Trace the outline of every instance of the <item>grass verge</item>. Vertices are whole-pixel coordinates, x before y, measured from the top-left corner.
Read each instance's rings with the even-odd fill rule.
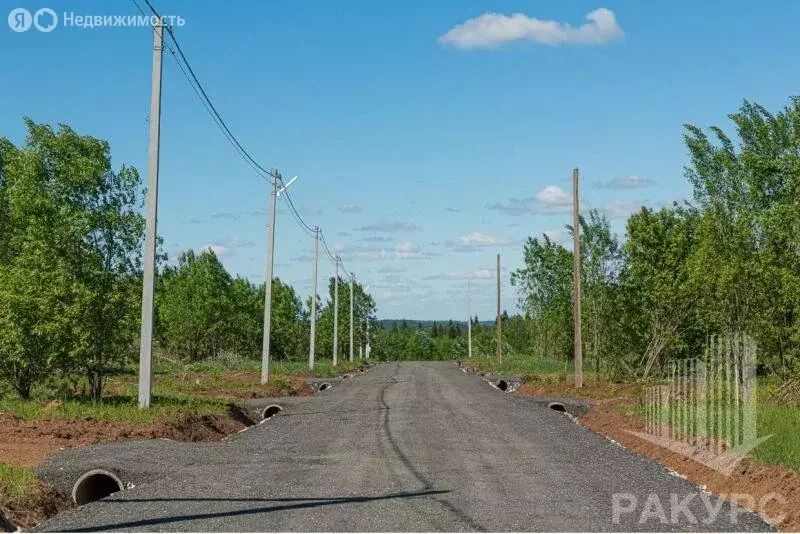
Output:
[[[14,531],[17,527],[26,528],[32,528],[42,520],[68,507],[68,500],[39,481],[32,470],[0,463],[0,531]]]

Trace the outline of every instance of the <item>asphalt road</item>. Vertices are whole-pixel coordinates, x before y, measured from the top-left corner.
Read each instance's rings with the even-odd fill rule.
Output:
[[[384,364],[309,398],[287,399],[283,413],[218,444],[187,444],[164,441],[132,442],[65,452],[49,461],[51,465],[72,461],[119,467],[129,473],[145,473],[136,487],[67,512],[41,525],[40,530],[75,531],[109,530],[184,531],[470,531],[769,530],[758,517],[702,493],[700,489],[657,464],[640,457],[528,398],[499,392],[478,377],[465,374],[453,362]],[[614,518],[614,495],[620,505]],[[677,505],[689,499],[685,509]]]

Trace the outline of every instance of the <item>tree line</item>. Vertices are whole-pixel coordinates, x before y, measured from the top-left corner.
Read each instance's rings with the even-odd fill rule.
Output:
[[[658,209],[643,207],[628,219],[622,241],[611,232],[608,219],[594,209],[580,219],[584,358],[595,370],[615,376],[643,378],[661,369],[666,360],[700,355],[709,336],[731,331],[744,332],[758,342],[760,371],[785,376],[797,373],[800,353],[800,98],[792,98],[787,106],[774,116],[761,106],[747,101],[730,117],[736,137],[731,137],[720,127],[710,127],[710,133],[687,123],[684,139],[690,157],[684,173],[693,190],[693,200]],[[524,266],[511,274],[531,335],[530,352],[549,359],[569,359],[572,353],[572,251],[544,236],[529,238],[524,247]]]
[[[142,216],[144,193],[138,170],[126,165],[117,170],[112,167],[110,146],[106,141],[79,134],[65,124],[55,128],[25,119],[27,135],[20,147],[5,138],[0,139],[0,269],[0,377],[21,399],[29,398],[36,383],[83,377],[93,400],[101,399],[105,378],[138,362],[144,221]],[[212,251],[184,251],[172,266],[159,246],[159,275],[156,283],[155,310],[157,354],[183,362],[219,358],[232,354],[245,358],[258,358],[261,351],[265,285],[230,275]],[[311,296],[304,302],[293,288],[276,278],[272,294],[271,353],[276,360],[308,358]],[[333,278],[329,279],[328,302],[317,301],[317,357],[330,357],[333,343]],[[365,345],[365,323],[375,320],[375,302],[359,283],[354,283],[355,346]],[[349,352],[349,283],[339,280],[339,345],[343,354]]]
[[[644,207],[628,218],[622,238],[612,233],[608,218],[595,209],[580,218],[583,302],[582,315],[585,363],[599,373],[620,378],[642,378],[659,371],[669,359],[698,356],[711,335],[732,331],[745,332],[758,342],[761,371],[783,376],[796,375],[800,356],[800,136],[800,98],[794,98],[774,116],[758,104],[746,102],[731,116],[735,138],[716,126],[707,131],[686,124],[684,139],[690,157],[684,173],[693,189],[693,200],[657,209]],[[83,377],[93,399],[101,399],[104,378],[138,362],[143,230],[143,186],[137,170],[131,167],[112,168],[109,144],[61,125],[56,129],[26,119],[27,135],[21,146],[0,138],[0,334],[0,379],[25,399],[35,384],[54,378]],[[188,251],[170,265],[160,251],[155,303],[157,355],[183,362],[235,356],[254,359],[260,356],[265,286],[228,273],[212,251]],[[504,349],[545,359],[568,361],[572,354],[572,251],[544,235],[526,240],[522,265],[510,278],[520,297],[521,316],[503,315]],[[355,349],[366,346],[366,323],[370,323],[373,357],[384,359],[461,359],[468,353],[465,324],[398,321],[382,329],[375,318],[375,302],[360,284],[354,283]],[[303,299],[290,285],[274,280],[271,343],[274,358],[304,360],[309,354],[310,296]],[[318,301],[316,351],[319,358],[330,356],[333,342],[333,278],[328,279],[328,299]],[[339,344],[343,355],[349,353],[349,282],[339,280]],[[494,327],[473,320],[473,353],[492,354],[496,346]]]

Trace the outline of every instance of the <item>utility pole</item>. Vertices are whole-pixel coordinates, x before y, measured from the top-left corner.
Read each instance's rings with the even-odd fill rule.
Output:
[[[317,297],[318,260],[319,228],[316,224],[314,227],[314,241],[313,274],[313,286],[312,293],[311,314],[310,337],[309,362],[309,369],[313,370],[314,366],[315,350],[316,311]]]
[[[334,367],[336,367],[338,363],[338,289],[339,267],[340,259],[338,255],[335,258],[336,265],[335,274],[334,297],[334,315],[333,338],[333,354],[332,358]]]
[[[497,257],[496,280],[497,304],[497,359],[498,363],[502,363],[502,333],[501,310],[500,280],[500,255],[498,252]]]
[[[276,169],[272,169],[270,174],[271,178],[270,207],[267,266],[265,286],[265,304],[262,351],[262,363],[261,384],[267,384],[269,376],[270,343],[271,321],[271,303],[273,271],[276,209],[277,185],[280,175]]]
[[[581,388],[583,380],[582,371],[582,347],[581,324],[581,279],[580,270],[581,266],[580,243],[579,186],[579,171],[576,167],[573,171],[573,294],[574,344],[575,388]]]
[[[471,326],[472,322],[471,309],[471,282],[469,279],[467,283],[468,311],[468,359],[472,359],[472,349]]]
[[[368,316],[367,319],[366,340],[366,345],[365,352],[367,361],[370,357],[371,350],[370,339],[370,321]]]
[[[349,361],[352,362],[354,358],[354,300],[354,295],[353,291],[354,287],[354,274],[350,272],[350,320],[349,343]]]
[[[163,19],[159,17],[154,26],[154,35],[152,77],[150,116],[148,174],[148,183],[146,201],[146,215],[144,264],[141,317],[140,346],[138,390],[138,409],[150,408],[151,396],[153,331],[153,315],[157,228],[157,210],[159,163],[162,76],[163,40]]]

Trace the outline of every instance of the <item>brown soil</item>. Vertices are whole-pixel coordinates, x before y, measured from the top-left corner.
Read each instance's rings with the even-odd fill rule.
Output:
[[[679,473],[712,493],[732,500],[735,495],[749,495],[757,503],[753,507],[743,499],[738,500],[739,504],[756,512],[769,519],[782,531],[800,532],[800,474],[785,467],[764,465],[752,458],[745,458],[736,468],[731,476],[727,476],[685,456],[633,435],[631,431],[644,431],[644,422],[631,413],[639,400],[632,392],[634,387],[630,385],[619,385],[587,384],[579,393],[592,402],[592,409],[579,420],[583,425],[618,442],[623,446],[658,462]],[[533,384],[525,384],[519,389],[522,394],[577,396],[578,391],[569,385],[537,387]],[[776,494],[783,496],[784,503],[767,498]],[[763,498],[767,499],[764,506],[758,504]]]
[[[203,416],[189,412],[176,421],[158,421],[147,424],[101,421],[90,418],[79,420],[50,420],[26,421],[12,414],[0,413],[0,462],[20,467],[33,467],[40,464],[48,453],[66,448],[135,439],[167,438],[178,441],[217,441],[256,423],[247,414],[234,405],[230,405],[227,413],[215,416]],[[313,374],[299,373],[281,376],[284,383],[261,385],[259,373],[229,371],[219,377],[211,373],[191,372],[182,377],[192,395],[213,398],[249,398],[311,395],[315,392],[306,382]],[[0,493],[0,532],[16,530],[14,525],[28,529],[69,506],[69,500],[44,484],[37,483],[21,502],[13,502],[6,496]],[[109,383],[107,389],[108,395],[125,395],[125,386],[131,381],[124,378]],[[51,401],[44,407],[48,411],[56,411],[62,403]]]
[[[63,448],[73,447],[131,439],[167,438],[178,441],[217,441],[248,426],[247,416],[237,409],[231,408],[226,414],[215,416],[201,416],[190,413],[175,421],[168,422],[162,421],[146,424],[99,421],[90,418],[81,420],[50,420],[26,421],[8,413],[0,413],[0,462],[18,466],[36,466],[42,462],[46,454]]]
[[[225,415],[205,416],[189,413],[175,421],[158,421],[148,424],[141,424],[101,421],[91,419],[26,421],[7,413],[0,413],[0,462],[23,467],[32,467],[42,463],[46,454],[65,448],[132,439],[166,438],[178,441],[198,442],[203,441],[218,441],[255,423],[237,407],[231,405]],[[38,482],[26,494],[24,498],[13,501],[0,493],[0,532],[16,530],[12,525],[30,529],[43,520],[70,506],[69,500],[48,486]]]

